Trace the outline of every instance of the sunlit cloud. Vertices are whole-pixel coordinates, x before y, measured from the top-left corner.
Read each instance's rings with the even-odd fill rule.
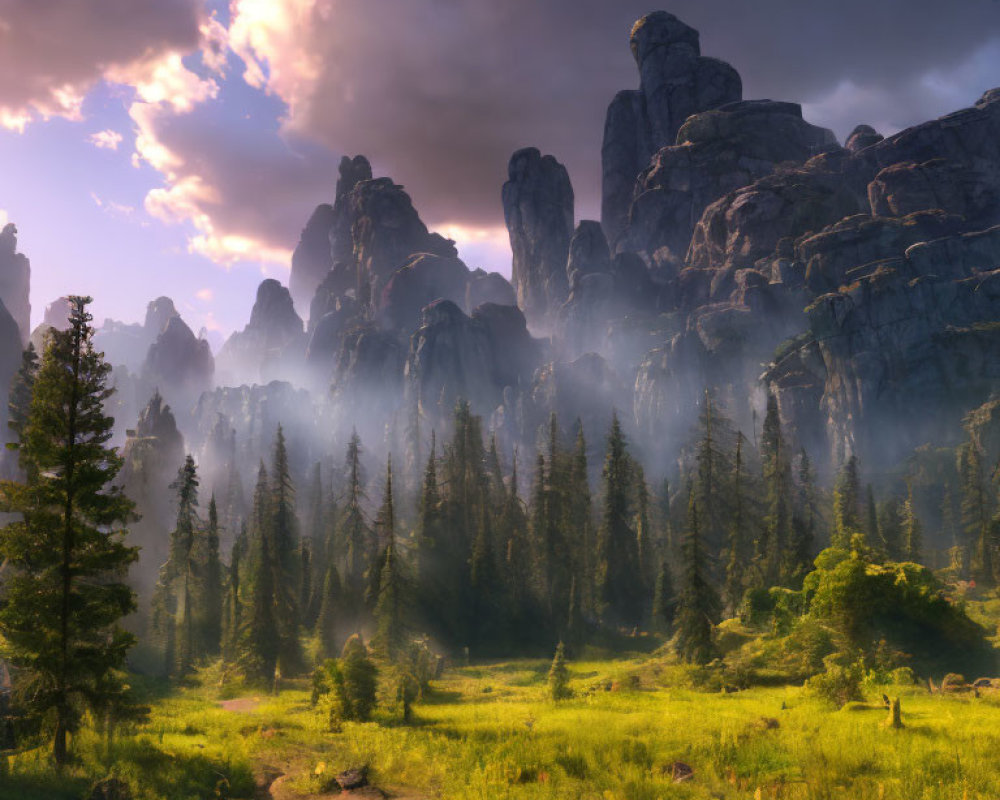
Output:
[[[99,149],[117,150],[120,144],[123,140],[122,134],[111,129],[106,129],[91,134],[88,138],[89,142]]]
[[[195,297],[200,300],[204,302],[211,302],[214,298],[214,291],[210,288],[202,288],[195,293]]]

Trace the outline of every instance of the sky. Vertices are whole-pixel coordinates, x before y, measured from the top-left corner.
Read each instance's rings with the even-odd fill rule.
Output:
[[[91,294],[95,317],[141,322],[147,301],[169,295],[195,332],[206,327],[215,343],[247,323],[257,284],[266,276],[287,282],[291,251],[315,204],[332,201],[340,155],[366,154],[375,171],[405,185],[425,223],[455,240],[468,266],[511,272],[500,194],[510,153],[534,145],[565,163],[575,187],[577,218],[597,218],[600,202],[600,148],[605,110],[616,90],[637,87],[638,76],[627,42],[632,21],[660,7],[700,30],[702,53],[731,62],[743,78],[744,96],[801,102],[807,120],[832,128],[841,140],[860,122],[888,133],[972,104],[987,89],[1000,84],[1000,0],[847,0],[811,4],[795,0],[684,0],[658,5],[615,0],[0,0],[0,221],[18,225],[20,250],[32,260],[32,324],[40,322],[46,304],[64,293]]]

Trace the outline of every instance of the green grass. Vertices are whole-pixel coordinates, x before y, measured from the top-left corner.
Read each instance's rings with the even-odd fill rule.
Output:
[[[139,798],[211,798],[220,775],[229,778],[232,798],[253,796],[253,772],[287,773],[285,790],[305,796],[328,788],[332,775],[345,766],[368,763],[375,783],[417,798],[582,798],[634,800],[661,798],[895,798],[906,800],[1000,798],[1000,696],[931,695],[919,687],[889,687],[889,695],[901,695],[905,730],[892,731],[881,724],[887,715],[881,708],[836,711],[798,687],[762,688],[731,694],[702,693],[690,688],[686,669],[663,660],[647,660],[570,663],[575,698],[556,704],[546,698],[546,662],[528,661],[454,669],[435,685],[435,694],[416,706],[414,725],[404,726],[392,718],[365,724],[344,724],[342,733],[327,733],[310,705],[305,681],[275,697],[263,696],[254,709],[244,714],[220,708],[217,681],[175,691],[154,702],[150,722],[117,743],[109,762],[94,734],[82,733],[74,744],[79,762],[61,779],[53,775],[45,759],[36,754],[18,757],[0,780],[0,799],[81,798],[94,777],[114,772],[130,782]],[[694,780],[674,785],[669,766],[678,759],[694,767]],[[630,674],[641,676],[638,690],[605,691],[609,681],[627,688]],[[778,727],[768,727],[765,718],[778,720]],[[875,706],[880,689],[868,698]]]

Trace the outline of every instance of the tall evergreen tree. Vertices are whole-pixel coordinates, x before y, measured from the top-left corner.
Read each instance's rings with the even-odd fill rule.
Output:
[[[118,625],[123,616],[135,609],[134,593],[122,580],[138,552],[124,544],[124,526],[134,515],[133,505],[114,484],[123,462],[115,449],[108,447],[114,421],[103,412],[113,390],[108,384],[110,367],[93,347],[92,316],[86,311],[90,298],[72,296],[68,330],[52,332],[32,388],[30,408],[20,433],[20,458],[26,474],[26,483],[3,482],[4,510],[21,516],[0,530],[0,553],[10,565],[4,577],[4,602],[0,609],[0,635],[6,642],[6,656],[14,669],[15,689],[30,697],[30,712],[53,721],[53,758],[60,767],[68,758],[68,735],[79,725],[81,708],[91,699],[103,697],[103,679],[112,671],[122,669],[134,637]]]
[[[842,468],[838,475],[834,492],[834,522],[833,545],[845,549],[849,548],[854,534],[862,532],[861,517],[861,502],[859,465],[856,456],[851,455]]]
[[[902,509],[902,555],[907,561],[919,562],[921,558],[922,540],[922,530],[920,521],[917,515],[913,498],[912,485],[908,490],[908,495]]]
[[[881,540],[881,535],[879,530],[877,510],[873,489],[870,483],[866,487],[865,510],[865,534],[868,546],[872,548],[876,548],[880,546]]]
[[[687,526],[682,552],[683,580],[676,615],[676,637],[678,653],[688,662],[704,664],[711,660],[714,653],[713,626],[718,620],[720,601],[710,581],[697,501],[692,491],[689,497]]]
[[[301,584],[301,559],[298,524],[295,508],[295,491],[291,480],[286,443],[282,428],[279,424],[276,435],[270,486],[272,492],[269,523],[265,529],[265,535],[269,536],[273,569],[274,613],[279,635],[279,665],[282,675],[294,675],[302,670],[303,664],[299,635]]]
[[[766,537],[762,538],[762,546],[759,555],[765,587],[780,584],[788,570],[788,544],[791,537],[790,528],[790,510],[789,506],[791,495],[790,464],[784,443],[776,397],[769,393],[767,400],[767,408],[762,430],[761,444],[766,500]]]
[[[361,626],[364,610],[365,577],[376,556],[376,548],[373,533],[367,522],[363,507],[365,497],[363,488],[364,480],[361,462],[361,440],[355,431],[349,441],[345,466],[347,485],[338,528],[338,540],[344,551],[345,568],[343,578],[344,602],[344,612],[351,620],[352,627],[356,630]]]
[[[818,533],[820,515],[814,476],[810,460],[805,450],[801,449],[799,454],[796,489],[796,500],[792,514],[790,556],[792,560],[789,576],[792,586],[800,585],[805,575],[811,570]]]
[[[722,552],[728,539],[732,495],[730,481],[733,472],[730,455],[735,449],[735,435],[729,420],[720,413],[711,392],[705,390],[699,420],[699,438],[697,442],[695,455],[697,466],[694,488],[698,507],[701,511],[701,535],[709,551],[717,554]],[[715,564],[709,568],[715,574]]]
[[[577,432],[569,470],[566,535],[572,573],[576,580],[576,603],[581,609],[592,610],[594,603],[592,588],[594,583],[596,537],[589,477],[587,446],[582,422],[578,419],[576,423]]]
[[[664,560],[660,566],[655,583],[652,613],[652,627],[654,631],[665,633],[671,632],[673,626],[676,608],[676,601],[671,574],[667,564]]]
[[[223,613],[224,624],[222,642],[222,656],[225,664],[232,664],[237,660],[240,633],[242,626],[241,622],[240,563],[242,548],[235,545],[232,552],[227,582]]]
[[[341,615],[345,605],[340,577],[335,562],[331,560],[328,564],[323,583],[323,589],[319,613],[316,624],[316,630],[320,640],[321,655],[325,658],[333,658],[337,652],[341,625]]]
[[[965,547],[970,556],[971,576],[980,582],[991,582],[993,577],[992,550],[990,546],[990,520],[991,516],[984,472],[982,450],[978,442],[971,437],[958,449],[958,467],[961,480],[961,523]]]
[[[609,434],[603,471],[604,491],[602,520],[599,532],[597,573],[599,601],[604,621],[614,625],[632,627],[641,623],[643,600],[639,582],[638,551],[635,531],[631,528],[632,514],[631,504],[632,464],[627,452],[625,439],[618,417],[615,412]]]
[[[13,440],[6,446],[12,450],[18,450],[30,416],[31,406],[34,386],[38,371],[39,365],[38,355],[33,344],[29,343],[27,349],[23,351],[21,364],[12,382],[9,395],[8,414],[8,426],[13,435]],[[22,459],[21,468],[27,466],[26,459]]]
[[[903,516],[899,501],[894,497],[889,497],[882,503],[879,515],[880,547],[889,559],[894,561],[903,559],[904,551]]]
[[[755,538],[749,493],[749,478],[746,467],[744,453],[746,438],[740,433],[737,437],[732,484],[732,502],[733,512],[728,545],[723,600],[728,614],[736,614],[741,604],[748,581],[747,572],[752,560],[752,550]]]
[[[199,483],[194,458],[188,454],[171,488],[177,495],[177,514],[174,528],[170,536],[170,548],[167,562],[162,566],[153,599],[153,628],[163,652],[163,675],[182,678],[190,674],[199,655],[194,608],[198,592],[198,553],[196,548],[199,524],[197,512]]]
[[[387,463],[385,486],[382,504],[376,519],[376,530],[380,542],[385,542],[381,563],[374,613],[375,621],[375,634],[371,642],[372,650],[389,662],[396,662],[405,651],[406,637],[406,627],[404,617],[404,597],[399,552],[397,546],[395,515],[393,497],[393,483],[392,460],[389,456]]]
[[[202,539],[203,549],[198,562],[203,565],[203,571],[199,594],[198,613],[200,651],[207,655],[216,655],[220,652],[222,639],[224,594],[223,568],[220,556],[219,518],[216,500],[214,493],[210,497],[205,535]]]
[[[254,492],[250,518],[248,568],[242,582],[246,598],[245,609],[241,614],[237,661],[240,670],[249,681],[260,686],[272,686],[281,647],[280,632],[275,614],[274,557],[270,532],[272,492],[266,469],[261,462]]]

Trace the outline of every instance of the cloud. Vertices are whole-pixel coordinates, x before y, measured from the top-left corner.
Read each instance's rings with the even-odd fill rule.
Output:
[[[377,172],[405,185],[425,221],[457,241],[468,263],[501,270],[510,262],[499,197],[509,156],[517,147],[536,146],[555,155],[571,170],[579,217],[595,217],[599,211],[601,142],[606,106],[617,91],[639,83],[627,42],[631,23],[649,9],[648,0],[503,0],[231,0],[225,25],[199,0],[47,0],[6,0],[0,7],[0,125],[20,129],[53,114],[79,119],[88,90],[102,80],[130,87],[127,100],[136,138],[132,164],[159,172],[161,182],[145,197],[144,210],[159,221],[189,228],[189,250],[224,264],[246,261],[287,266],[291,249],[315,204],[331,200],[340,153],[369,155]],[[936,0],[849,0],[820,6],[793,0],[672,0],[670,10],[701,31],[703,53],[726,59],[742,73],[746,96],[799,100],[810,117],[844,135],[857,123],[867,122],[887,132],[972,103],[1000,72],[1000,1],[964,0],[945,8]]]
[[[213,300],[214,296],[213,290],[210,288],[202,288],[195,293],[195,297],[200,300],[204,302],[210,302]]]
[[[102,0],[98,2],[80,2],[76,0],[5,0],[0,7],[0,125],[21,132],[33,121],[58,116],[74,120],[82,119],[82,102],[90,90],[110,73],[127,70],[138,61],[153,61],[165,52],[187,52],[199,42],[199,28],[205,15],[201,0]]]
[[[340,152],[362,152],[409,189],[424,217],[487,227],[500,220],[500,190],[511,151],[532,144],[566,162],[573,179],[581,215],[597,214],[600,180],[599,156],[605,108],[617,90],[636,86],[639,79],[626,42],[632,21],[650,9],[648,1],[562,0],[506,0],[501,4],[470,0],[286,0],[268,3],[234,0],[231,42],[246,64],[245,77],[288,103],[285,127]],[[868,118],[848,119],[831,111],[876,113],[876,101],[848,103],[843,85],[860,99],[904,97],[912,104],[895,103],[887,120],[902,127],[953,109],[955,99],[917,92],[921,77],[936,72],[960,76],[958,107],[972,103],[992,78],[962,74],[961,65],[1000,31],[1000,2],[968,0],[945,7],[936,0],[856,0],[820,5],[792,0],[673,0],[669,9],[702,32],[702,52],[728,60],[743,74],[747,95],[805,101],[842,130]],[[992,56],[992,75],[1000,74],[1000,56]]]
[[[99,149],[104,149],[117,150],[119,145],[123,139],[122,134],[111,129],[107,129],[90,134],[88,137],[89,142]]]

